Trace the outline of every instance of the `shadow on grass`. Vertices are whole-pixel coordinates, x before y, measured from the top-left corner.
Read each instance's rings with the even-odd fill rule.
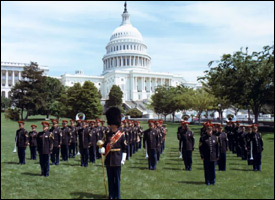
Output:
[[[192,181],[180,181],[177,183],[185,184],[198,185],[204,185],[205,183],[206,182]]]
[[[104,195],[96,194],[85,192],[73,192],[69,194],[73,196],[73,198],[78,199],[88,198],[89,199],[106,199],[106,196]]]
[[[33,173],[25,172],[20,174],[22,174],[22,175],[35,176],[39,176],[41,175],[37,173]]]
[[[229,170],[238,171],[254,171],[251,169],[240,169],[236,168],[232,168]]]
[[[69,163],[65,163],[62,165],[69,166],[81,166],[81,164],[80,163],[76,164]]]
[[[3,162],[3,164],[18,165],[18,162]]]
[[[165,170],[179,171],[183,171],[183,169],[175,168],[162,168]]]
[[[128,168],[135,169],[144,170],[148,170],[148,168],[146,167],[130,167]]]

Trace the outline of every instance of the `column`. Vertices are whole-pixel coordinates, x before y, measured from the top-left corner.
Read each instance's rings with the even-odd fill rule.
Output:
[[[135,89],[137,92],[138,88],[138,84],[137,79],[139,77],[135,77]]]
[[[21,76],[21,71],[19,71],[18,74],[18,78],[20,81],[22,77]]]
[[[131,76],[131,80],[130,78],[131,82],[131,92],[130,90],[131,94],[130,97],[131,97],[133,101],[134,99],[134,77],[132,73]]]
[[[16,85],[15,84],[15,78],[14,69],[12,72],[12,86]]]
[[[151,87],[151,77],[149,77],[149,93],[153,92],[151,90],[152,85]]]
[[[146,91],[145,90],[145,77],[142,77],[141,81],[142,79],[142,92]]]
[[[123,65],[123,57],[121,55],[120,60],[120,67],[124,66]]]
[[[5,86],[8,87],[8,70],[6,70],[6,82]]]

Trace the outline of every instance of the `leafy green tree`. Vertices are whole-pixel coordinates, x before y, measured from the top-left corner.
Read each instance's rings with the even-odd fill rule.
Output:
[[[120,88],[119,86],[115,85],[113,85],[111,89],[109,94],[109,98],[106,103],[107,104],[107,108],[114,106],[122,106],[122,103],[123,93]]]
[[[44,79],[42,75],[43,71],[38,68],[38,64],[34,62],[31,62],[29,66],[25,66],[23,71],[22,74],[22,80],[21,80],[15,84],[11,91],[11,103],[16,107],[21,109],[21,119],[23,119],[23,112],[25,108],[27,110],[27,114],[25,118],[26,119],[28,119],[28,116],[32,114],[37,113],[39,109],[41,109],[45,106],[46,102],[44,97],[44,93],[43,89]]]
[[[1,111],[3,111],[7,109],[7,108],[11,106],[11,100],[10,99],[3,96],[1,98]]]
[[[126,115],[130,115],[132,119],[133,118],[141,118],[142,116],[142,112],[137,109],[138,108],[134,108],[129,110],[126,112]]]

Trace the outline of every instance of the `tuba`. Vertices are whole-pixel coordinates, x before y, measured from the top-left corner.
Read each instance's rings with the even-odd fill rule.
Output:
[[[78,120],[85,120],[85,114],[81,112],[79,114],[78,112],[75,119]]]
[[[17,152],[16,148],[17,138],[16,139],[14,148],[13,153],[16,153]]]

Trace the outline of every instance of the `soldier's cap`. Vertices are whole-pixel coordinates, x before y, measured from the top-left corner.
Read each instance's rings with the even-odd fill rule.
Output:
[[[37,126],[35,125],[31,125],[32,128],[37,128]]]
[[[208,122],[207,128],[211,127],[212,128],[215,126],[213,124],[209,124]]]
[[[68,121],[66,120],[62,120],[62,123],[68,123]]]
[[[148,124],[153,123],[155,122],[152,120],[148,120]]]
[[[96,119],[96,123],[100,123],[102,121],[100,119]]]
[[[189,118],[190,117],[186,116],[185,115],[184,120],[188,120]]]
[[[97,122],[93,120],[91,120],[87,121],[91,124],[95,124]]]
[[[80,120],[75,120],[79,123],[81,123],[83,121],[79,119]]]
[[[248,129],[248,128],[252,128],[254,126],[250,125],[248,125],[244,126]]]
[[[240,123],[240,121],[236,121],[235,123]]]
[[[222,128],[224,126],[221,124],[217,124],[217,128]]]
[[[24,124],[24,121],[18,121],[18,124]]]
[[[75,122],[75,120],[71,119],[70,118],[70,122]]]
[[[258,127],[258,124],[252,124],[252,128],[257,127]]]
[[[100,121],[102,124],[106,122],[103,120]]]
[[[44,121],[40,123],[44,126],[48,126],[49,128],[49,123],[45,121]]]
[[[54,123],[58,123],[58,120],[56,119],[52,119],[51,122]]]
[[[181,123],[182,125],[191,124],[189,122],[182,121]]]

